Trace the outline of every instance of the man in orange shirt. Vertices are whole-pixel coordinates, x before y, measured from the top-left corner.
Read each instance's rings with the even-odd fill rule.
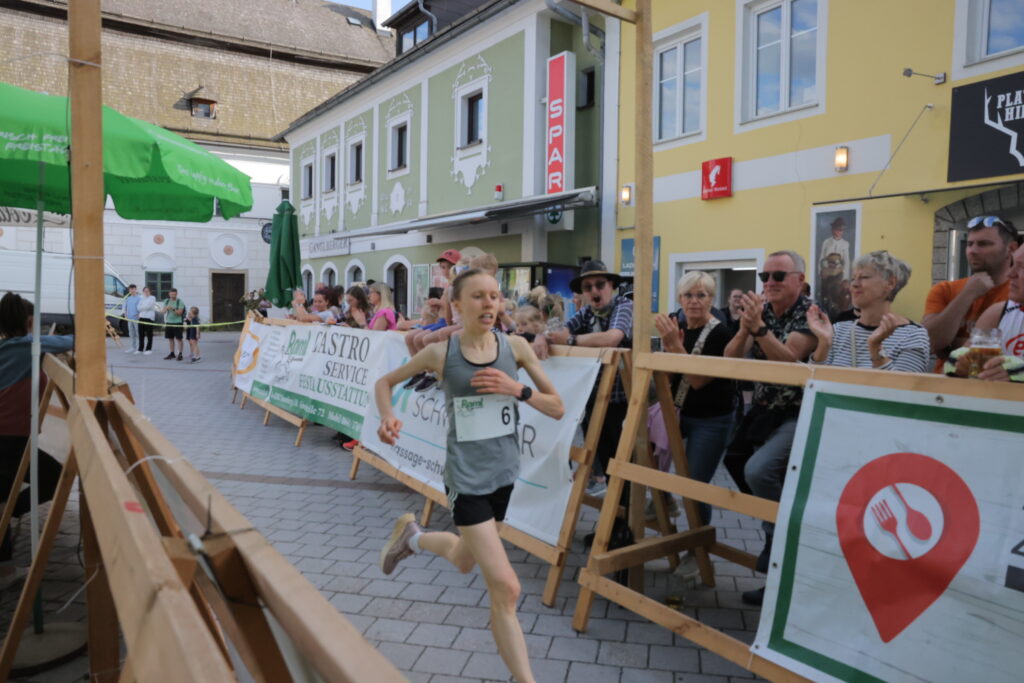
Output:
[[[981,314],[994,303],[1008,299],[1008,277],[1012,253],[1019,247],[1020,239],[1012,223],[993,216],[972,218],[967,224],[968,231],[966,253],[972,276],[954,281],[940,282],[933,286],[927,298],[922,324],[929,331],[932,352],[939,357],[935,372],[941,372],[944,361],[952,350],[964,345],[969,339],[971,330]]]

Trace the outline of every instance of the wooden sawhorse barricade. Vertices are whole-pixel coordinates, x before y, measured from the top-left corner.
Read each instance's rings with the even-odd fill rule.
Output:
[[[778,512],[778,503],[689,478],[683,443],[669,385],[670,375],[687,372],[706,376],[803,386],[813,377],[817,380],[869,385],[896,389],[1020,400],[1020,388],[988,382],[967,382],[938,376],[780,363],[663,353],[639,353],[637,361],[639,387],[648,387],[653,377],[666,426],[677,474],[665,473],[629,462],[634,451],[648,446],[636,442],[648,417],[646,390],[633,392],[615,459],[610,463],[608,488],[587,566],[579,574],[580,591],[572,625],[578,632],[586,630],[595,595],[601,596],[671,630],[701,646],[758,675],[776,681],[804,681],[802,677],[755,654],[741,641],[606,577],[610,573],[625,568],[642,567],[646,561],[690,550],[696,555],[703,582],[712,587],[715,580],[709,554],[754,569],[757,557],[717,540],[714,526],[700,526],[697,501],[774,523]],[[690,529],[670,535],[642,538],[632,546],[608,550],[614,517],[619,511],[610,501],[618,500],[627,481],[635,487],[648,487],[683,497]]]
[[[80,478],[82,534],[85,563],[91,681],[229,681],[247,678],[269,682],[318,679],[329,681],[404,681],[400,673],[238,512],[137,409],[126,386],[115,387],[112,396],[94,400],[74,395],[74,370],[58,359],[46,355],[43,366],[50,381],[41,398],[41,422],[55,393],[67,414],[71,445],[35,555],[0,653],[0,680],[7,680],[76,477]],[[0,534],[9,522],[16,495],[10,495],[4,510]],[[14,490],[16,494],[28,465],[27,447]],[[124,636],[128,657],[122,664],[120,636]]]
[[[569,552],[585,495],[585,488],[589,479],[610,396],[621,361],[627,352],[610,349],[591,349],[580,347],[557,346],[552,348],[551,356],[599,357],[602,365],[597,385],[597,390],[583,448],[572,448],[571,459],[578,464],[556,545],[548,544],[506,524],[501,526],[501,536],[514,545],[550,564],[541,602],[549,607],[554,604],[567,562]],[[423,526],[428,525],[435,504],[447,507],[447,499],[444,493],[394,467],[383,458],[360,446],[354,450],[350,478],[355,479],[361,462],[365,462],[426,497],[421,519]]]

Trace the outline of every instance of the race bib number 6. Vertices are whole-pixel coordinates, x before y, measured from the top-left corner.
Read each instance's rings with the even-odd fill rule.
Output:
[[[457,441],[464,442],[504,436],[514,433],[516,428],[515,398],[505,395],[485,394],[481,395],[454,398],[453,402]]]

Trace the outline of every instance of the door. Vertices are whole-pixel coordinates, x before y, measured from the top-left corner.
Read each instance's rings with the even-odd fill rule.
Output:
[[[211,273],[212,311],[212,322],[232,322],[245,320],[245,309],[241,301],[245,293],[245,273]]]
[[[407,317],[409,316],[408,305],[408,272],[406,267],[402,264],[395,264],[389,270],[389,285],[392,290],[396,310],[400,312]]]

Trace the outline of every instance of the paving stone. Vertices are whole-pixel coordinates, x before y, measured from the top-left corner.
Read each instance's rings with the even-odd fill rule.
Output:
[[[487,628],[483,628],[463,627],[457,638],[453,642],[452,647],[458,649],[484,653],[497,653],[497,649],[493,638],[493,634],[491,630]]]
[[[455,587],[448,587],[437,599],[440,603],[449,604],[471,606],[477,605],[485,595],[485,591],[480,589]]]
[[[425,585],[417,583],[410,583],[399,595],[399,597],[410,600],[427,601],[437,601],[438,598],[445,589],[443,586]]]
[[[363,594],[379,597],[397,597],[404,589],[408,587],[407,583],[387,579],[370,581],[362,590]]]
[[[339,593],[329,600],[331,604],[344,614],[356,614],[362,611],[365,606],[373,599],[369,597],[361,595],[355,595],[347,593]]]
[[[361,613],[370,616],[393,618],[401,618],[412,603],[408,600],[404,600],[387,598],[372,598]]]
[[[643,644],[629,643],[620,643],[604,641],[599,644],[598,663],[616,666],[643,668],[647,666],[648,652],[648,646]]]
[[[444,622],[446,618],[452,610],[452,606],[435,604],[430,602],[413,602],[404,615],[404,619],[414,622],[440,624]]]
[[[747,678],[752,678],[753,674],[745,669],[725,659],[718,655],[706,650],[700,650],[701,672],[706,674],[723,675],[732,677]]]
[[[620,675],[620,669],[615,667],[577,662],[572,662],[566,679],[567,683],[619,683]]]
[[[625,640],[632,643],[671,645],[673,632],[666,628],[658,624],[637,622],[629,622],[627,628],[627,634]]]
[[[434,624],[420,624],[414,629],[407,640],[410,643],[420,645],[438,647],[451,647],[460,631],[459,627]]]
[[[504,662],[500,656],[496,654],[487,654],[478,652],[471,655],[465,667],[462,671],[462,676],[476,679],[509,680],[508,670]],[[501,676],[502,672],[506,675]]]
[[[398,642],[405,642],[416,625],[412,623],[390,618],[379,618],[365,631],[364,635],[368,638]]]
[[[621,674],[620,683],[673,683],[678,680],[689,680],[677,678],[672,672],[666,671],[658,671],[642,669],[636,669],[624,668]]]
[[[555,636],[548,651],[548,657],[554,659],[563,659],[584,662],[596,662],[599,645],[599,641],[580,638],[568,638]]]
[[[490,619],[489,610],[476,607],[455,606],[446,619],[444,623],[448,624],[481,628],[485,628],[489,625]]]
[[[376,646],[379,651],[399,669],[407,670],[412,668],[415,662],[423,652],[424,647],[410,644],[383,641]]]
[[[414,666],[412,670],[430,673],[455,675],[459,674],[469,658],[470,653],[444,648],[427,647]]]
[[[538,615],[535,623],[530,631],[535,634],[557,636],[573,638],[577,637],[577,633],[572,627],[572,617],[566,616]]]
[[[565,681],[566,679],[570,662],[561,660],[541,659],[531,660],[531,667],[535,677],[539,681],[545,682],[550,681]]]

